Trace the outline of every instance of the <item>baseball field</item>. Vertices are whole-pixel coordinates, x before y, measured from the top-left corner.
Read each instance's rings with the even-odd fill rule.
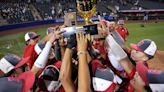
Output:
[[[159,23],[150,22],[145,24],[145,27],[141,27],[141,23],[137,22],[138,23],[134,22],[136,23],[131,22],[133,23],[128,23],[124,25],[128,28],[130,34],[127,40],[127,43],[125,44],[129,45],[129,43],[135,43],[141,40],[142,39],[151,39],[155,41],[157,45],[159,50],[164,50],[164,22],[157,22]],[[25,46],[24,39],[24,34],[27,33],[22,30],[22,32],[17,32],[13,34],[3,35],[1,35],[0,40],[0,58],[6,54],[8,53],[12,53],[16,54],[20,56],[22,56],[24,47]],[[41,28],[37,29],[37,28],[29,31],[34,31],[39,34],[41,35],[40,38],[44,38],[42,37],[46,35],[46,29],[48,28]]]

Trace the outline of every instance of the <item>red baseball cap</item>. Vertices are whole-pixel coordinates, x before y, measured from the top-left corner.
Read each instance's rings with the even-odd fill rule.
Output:
[[[153,41],[149,39],[146,39],[142,40],[136,44],[132,44],[134,43],[130,44],[130,45],[133,49],[143,52],[148,55],[150,56],[154,56],[155,53],[157,49],[157,47],[154,41]]]
[[[35,76],[33,72],[29,71],[22,73],[21,75],[15,78],[16,77],[6,77],[0,78],[0,86],[1,84],[0,88],[0,92],[29,92],[29,91],[33,86],[35,80]]]
[[[31,39],[33,39],[40,36],[41,35],[36,34],[38,33],[32,32],[27,32],[24,37],[26,42],[30,40]]]
[[[25,58],[21,58],[18,56],[14,54],[8,54],[4,56],[0,61],[0,70],[5,73],[7,73],[14,69],[18,68],[24,65],[29,59],[29,57]]]

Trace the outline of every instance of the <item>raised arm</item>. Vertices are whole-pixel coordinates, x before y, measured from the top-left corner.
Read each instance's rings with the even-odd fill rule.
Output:
[[[62,64],[60,72],[60,76],[59,77],[64,88],[66,92],[75,92],[75,87],[71,78],[72,70],[72,55],[73,51],[72,53],[72,48],[76,46],[76,40],[73,38],[76,36],[71,36],[68,40],[68,42],[66,50],[64,54],[63,61],[62,59]]]
[[[89,68],[87,60],[87,38],[84,34],[80,33],[78,34],[76,34],[77,43],[78,49],[77,47],[78,51],[78,56],[79,60],[78,69],[78,92],[90,92],[90,77]]]
[[[133,65],[127,56],[127,55],[124,51],[117,43],[111,35],[109,34],[106,39],[107,42],[109,47],[108,46],[108,51],[109,55],[110,53],[114,55],[116,57],[117,61],[119,61],[120,64],[124,69],[127,73],[131,75],[132,71],[134,70],[134,66]]]
[[[48,60],[48,58],[52,44],[56,39],[59,39],[60,35],[63,31],[57,31],[52,34],[54,35],[51,35],[51,36],[47,42],[44,49],[43,50],[36,60],[31,70],[33,72],[37,75],[37,74],[40,70],[44,68]]]
[[[64,86],[65,92],[74,92],[75,90],[75,88],[73,82],[71,78],[72,71],[72,67],[71,63],[72,59],[72,49],[66,48],[66,50],[63,58],[61,67],[60,72],[60,76],[59,77],[61,81],[63,88]]]

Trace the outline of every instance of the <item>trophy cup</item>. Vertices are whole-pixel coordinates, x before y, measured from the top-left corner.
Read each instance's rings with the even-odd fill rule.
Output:
[[[91,23],[90,19],[94,14],[96,11],[96,6],[97,0],[77,0],[77,6],[78,14],[85,19],[84,20],[84,21],[86,25],[90,24]]]

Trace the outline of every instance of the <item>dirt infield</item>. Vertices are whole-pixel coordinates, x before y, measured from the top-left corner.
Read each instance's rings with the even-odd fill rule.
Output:
[[[4,35],[14,34],[22,32],[27,32],[31,30],[39,29],[46,28],[58,25],[61,25],[63,23],[59,23],[57,24],[53,24],[43,25],[30,27],[20,28],[9,30],[7,30],[0,32],[0,36],[6,36]]]

